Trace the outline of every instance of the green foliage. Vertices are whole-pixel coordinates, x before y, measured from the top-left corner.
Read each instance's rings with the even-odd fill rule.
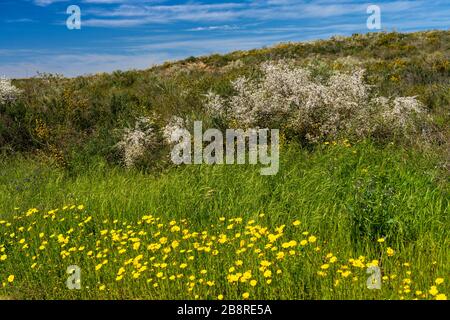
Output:
[[[47,154],[58,153],[66,165],[75,160],[72,155],[86,152],[86,156],[101,156],[108,160],[116,159],[112,146],[116,143],[111,137],[112,131],[132,125],[137,117],[157,115],[161,124],[174,115],[192,119],[208,119],[204,109],[204,94],[211,90],[223,96],[232,95],[231,80],[244,75],[251,78],[260,76],[259,64],[267,60],[292,59],[298,64],[312,66],[313,74],[319,78],[327,78],[333,70],[349,70],[356,65],[367,70],[367,80],[381,96],[417,96],[427,107],[435,119],[436,129],[442,140],[448,139],[450,131],[449,103],[450,99],[449,86],[450,72],[449,53],[450,33],[446,31],[428,31],[407,34],[395,33],[380,33],[358,34],[346,38],[338,37],[306,43],[287,43],[268,48],[233,52],[229,54],[194,58],[153,67],[142,71],[117,71],[111,74],[99,74],[69,79],[57,75],[41,74],[34,78],[14,81],[14,85],[23,90],[22,98],[15,104],[0,107],[0,149],[12,151],[40,151]]]

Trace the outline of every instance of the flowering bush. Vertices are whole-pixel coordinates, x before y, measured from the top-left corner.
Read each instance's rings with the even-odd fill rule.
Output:
[[[123,153],[123,159],[125,164],[127,168],[133,167],[138,160],[144,156],[145,152],[154,149],[157,145],[157,136],[153,127],[153,124],[150,118],[146,117],[141,117],[137,119],[134,129],[127,128],[123,129],[121,141],[116,145]]]
[[[256,80],[241,77],[235,80],[232,84],[236,94],[229,98],[225,98],[211,92],[206,95],[206,109],[213,117],[222,117],[230,121],[235,121],[242,126],[277,127],[290,131],[311,142],[337,137],[339,135],[353,135],[359,138],[368,137],[380,131],[406,135],[417,127],[416,116],[425,114],[421,103],[414,97],[402,97],[394,98],[376,97],[372,92],[371,88],[364,80],[365,71],[361,69],[356,69],[349,73],[334,72],[327,80],[321,80],[314,77],[309,69],[297,67],[286,61],[265,63],[261,67],[263,75],[262,79]]]
[[[18,97],[21,92],[20,90],[11,84],[11,80],[3,77],[0,77],[0,104],[4,104],[10,102],[14,102]]]
[[[425,113],[423,106],[415,97],[398,97],[391,99],[387,99],[383,97],[377,100],[381,103],[380,112],[384,126],[389,126],[393,131],[401,133],[405,135],[412,131],[417,131],[418,127],[418,123],[416,123],[416,116],[423,117]]]

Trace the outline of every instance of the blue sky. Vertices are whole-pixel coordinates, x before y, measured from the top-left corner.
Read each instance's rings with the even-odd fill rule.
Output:
[[[382,30],[412,31],[428,29],[450,29],[450,0],[428,1],[393,1],[325,0],[312,1],[302,0],[238,0],[215,1],[198,0],[190,1],[134,0],[0,0],[0,75],[17,78],[34,76],[36,71],[58,73],[69,76],[117,70],[143,69],[162,62],[186,57],[268,46],[281,42],[328,38],[333,35],[348,35],[369,32],[366,26],[368,15],[366,11],[369,4],[376,4],[381,8]],[[81,10],[81,30],[69,30],[66,26],[67,15],[66,10],[69,5],[78,5]]]

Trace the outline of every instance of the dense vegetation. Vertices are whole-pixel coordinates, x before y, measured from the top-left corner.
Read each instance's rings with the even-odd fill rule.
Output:
[[[132,126],[138,117],[151,116],[161,128],[174,115],[184,118],[208,120],[205,108],[205,94],[210,91],[227,96],[233,93],[232,81],[241,76],[256,77],[260,75],[260,62],[293,59],[300,65],[307,66],[317,75],[359,67],[366,70],[366,80],[380,96],[417,96],[433,115],[437,131],[446,136],[440,141],[448,141],[450,92],[449,31],[432,31],[408,34],[393,33],[357,34],[351,37],[316,41],[311,43],[281,44],[271,48],[189,59],[180,62],[168,63],[142,71],[119,72],[67,79],[53,75],[41,75],[32,79],[14,81],[15,85],[24,91],[20,99],[15,105],[3,105],[0,110],[0,147],[7,152],[41,150],[44,156],[49,156],[68,166],[87,163],[92,156],[101,156],[113,162],[118,160],[114,146],[119,140],[116,130]]]

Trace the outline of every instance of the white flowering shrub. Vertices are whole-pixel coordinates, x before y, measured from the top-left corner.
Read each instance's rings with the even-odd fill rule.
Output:
[[[375,97],[371,91],[371,87],[364,82],[364,70],[356,69],[349,73],[334,73],[326,80],[321,81],[313,77],[309,69],[296,67],[285,61],[274,63],[264,63],[261,67],[263,75],[261,79],[255,80],[242,77],[235,80],[232,84],[236,93],[229,98],[225,98],[211,92],[206,95],[206,110],[214,117],[224,117],[229,121],[233,121],[244,127],[262,127],[286,129],[312,142],[336,137],[341,134],[354,135],[360,138],[370,136],[382,127],[398,131],[405,133],[415,125],[416,116],[424,113],[421,103],[414,97],[403,97],[392,99]]]
[[[205,95],[206,99],[206,103],[205,106],[208,113],[209,114],[214,117],[219,118],[225,116],[227,112],[226,107],[226,101],[222,96],[218,95],[211,91],[210,91]]]
[[[164,140],[167,144],[171,144],[175,142],[172,138],[175,135],[179,134],[185,127],[185,121],[181,118],[176,116],[172,116],[170,120],[167,124],[162,130],[162,132]]]
[[[21,90],[20,90],[11,84],[11,80],[3,77],[0,77],[0,104],[11,103],[15,101],[19,96],[21,92]]]
[[[123,152],[123,160],[126,167],[130,168],[134,166],[138,160],[142,159],[146,152],[150,151],[157,147],[158,141],[156,133],[153,127],[153,123],[149,117],[139,117],[136,122],[134,128],[126,128],[122,130],[122,137],[120,141],[116,146]]]

